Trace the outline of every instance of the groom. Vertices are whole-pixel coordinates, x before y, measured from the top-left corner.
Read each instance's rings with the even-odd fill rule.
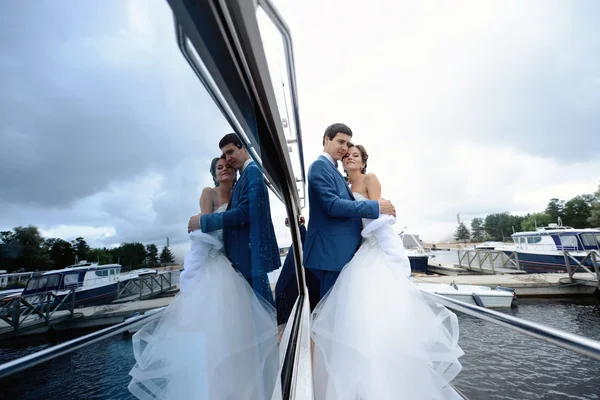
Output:
[[[343,267],[351,260],[361,243],[362,218],[376,219],[381,214],[395,215],[395,208],[389,200],[355,201],[353,194],[337,167],[337,162],[346,155],[352,135],[351,129],[344,124],[336,123],[327,128],[323,137],[323,153],[310,165],[308,173],[309,220],[304,249],[303,265],[320,278],[319,300],[326,294],[336,281]]]
[[[271,217],[269,196],[262,172],[252,159],[249,153],[236,134],[231,133],[224,136],[219,143],[220,148],[230,166],[241,172],[235,186],[226,212],[191,216],[187,231],[195,230],[199,228],[204,232],[208,232],[223,229],[224,250],[233,267],[243,275],[257,294],[261,296],[271,304],[275,305],[272,292],[267,273],[280,268],[281,264],[278,246]]]

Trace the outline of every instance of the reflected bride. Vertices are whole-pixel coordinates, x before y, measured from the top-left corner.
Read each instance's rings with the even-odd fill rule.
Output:
[[[163,313],[160,319],[150,322],[133,336],[133,345],[136,364],[130,372],[132,379],[129,385],[130,392],[139,399],[235,399],[260,400],[271,398],[278,375],[279,364],[276,315],[274,307],[255,293],[243,276],[231,266],[231,262],[224,256],[221,231],[206,233],[197,230],[190,233],[191,247],[184,260],[185,270],[181,275],[180,284],[181,292]],[[213,160],[211,167],[215,188],[205,188],[200,199],[202,213],[222,212],[226,210],[235,180],[235,172],[222,157]]]

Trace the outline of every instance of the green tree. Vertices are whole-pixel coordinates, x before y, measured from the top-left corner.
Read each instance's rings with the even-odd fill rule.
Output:
[[[160,256],[160,263],[164,265],[171,264],[175,262],[175,259],[172,253],[169,248],[165,246],[162,250]]]
[[[499,226],[499,221],[498,214],[490,214],[485,217],[484,224],[484,229],[488,237],[493,240],[498,240],[498,232],[501,240],[502,234],[501,229]]]
[[[12,242],[15,238],[15,235],[13,231],[0,231],[0,243],[3,244],[8,244]]]
[[[521,231],[521,224],[525,217],[526,216],[512,215],[507,212],[491,214],[486,216],[484,224],[485,231],[491,240],[507,240],[513,232]]]
[[[600,227],[600,185],[599,185],[597,190],[594,194],[595,200],[591,207],[590,217],[588,218],[588,222],[589,226],[594,227]]]
[[[559,216],[561,219],[565,216],[563,211],[565,204],[565,202],[556,198],[551,198],[544,212],[544,214],[550,215],[552,222],[557,223]]]
[[[454,236],[455,240],[464,242],[468,241],[470,237],[470,233],[467,227],[461,222],[457,228],[457,229]]]
[[[0,231],[0,269],[4,269],[8,271],[13,271],[18,269],[17,262],[18,257],[21,252],[21,248],[20,244],[16,241],[16,237],[13,231]]]
[[[48,247],[44,246],[45,242],[36,226],[29,226],[27,227],[15,227],[14,230],[15,239],[20,247],[20,253],[17,258],[17,264],[18,268],[22,268],[28,270],[50,270],[53,266]]]
[[[538,227],[547,226],[548,224],[553,222],[552,218],[550,215],[543,213],[536,213],[529,215],[522,221],[521,226],[522,231],[535,231],[536,226]]]
[[[588,219],[592,216],[592,206],[595,202],[594,196],[590,195],[581,195],[573,198],[565,203],[563,212],[564,214],[563,222],[565,225],[572,226],[576,228],[585,228],[589,227]]]
[[[92,248],[88,253],[87,257],[88,257],[89,261],[97,262],[101,265],[106,264],[113,263],[113,257],[109,250],[105,248]]]
[[[479,218],[473,218],[471,222],[471,227],[472,237],[474,241],[479,242],[483,241],[485,236],[484,223],[483,219]]]
[[[145,264],[149,267],[154,267],[158,265],[158,250],[156,245],[154,244],[150,244],[146,246],[146,255]]]
[[[118,262],[126,269],[136,269],[142,267],[146,258],[146,250],[143,243],[123,243],[118,247],[110,250],[114,261]]]
[[[76,239],[71,242],[73,249],[79,260],[80,261],[89,259],[88,258],[88,254],[90,250],[90,247],[84,239],[83,237],[77,237]]]
[[[73,248],[71,243],[59,238],[45,239],[45,245],[49,250],[51,259],[53,263],[55,268],[60,269],[68,266],[73,264],[75,259],[75,252]]]

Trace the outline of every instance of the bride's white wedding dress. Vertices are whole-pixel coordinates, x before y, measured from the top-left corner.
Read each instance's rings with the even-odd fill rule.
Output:
[[[464,354],[458,344],[458,324],[456,315],[440,305],[428,301],[410,280],[410,265],[400,237],[393,230],[394,218],[386,215],[374,220],[364,220],[362,235],[365,239],[352,260],[343,268],[337,281],[313,312],[312,336],[314,345],[315,400],[349,400],[428,399],[451,398],[456,395],[448,384],[463,368],[457,359]],[[366,200],[361,194],[354,193],[357,201]]]
[[[185,269],[180,278],[180,292],[158,319],[147,324],[133,336],[133,349],[136,363],[130,373],[133,379],[129,385],[130,392],[140,400],[155,399],[259,400],[270,399],[279,375],[278,333],[275,308],[255,294],[243,276],[236,271],[223,253],[221,232],[206,234],[198,230],[191,233],[191,248],[184,261]],[[227,208],[226,203],[215,212],[223,212]]]

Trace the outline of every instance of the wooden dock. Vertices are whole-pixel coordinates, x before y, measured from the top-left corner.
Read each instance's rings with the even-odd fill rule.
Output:
[[[491,250],[458,250],[458,262],[455,266],[475,273],[496,275],[497,274],[524,274],[527,272],[522,270],[520,266],[518,254],[514,251],[509,255],[503,251]]]
[[[54,330],[58,331],[76,329],[103,327],[111,326],[122,322],[127,318],[136,313],[142,314],[149,310],[169,305],[175,296],[171,296],[131,302],[89,307],[78,310],[79,317],[71,319],[67,319],[58,324],[54,324]]]
[[[128,317],[138,312],[143,313],[149,310],[165,306],[169,304],[174,298],[174,296],[144,300],[88,307],[75,309],[73,313],[69,310],[56,310],[49,320],[37,315],[30,315],[20,323],[18,329],[15,329],[13,325],[5,321],[0,321],[0,340],[12,337],[45,333],[51,330],[57,331],[61,331],[73,329],[80,329],[111,326],[122,322]]]
[[[141,300],[150,299],[178,289],[176,282],[178,282],[179,274],[171,271],[157,273],[140,276],[134,279],[130,279],[124,282],[119,282],[117,290],[117,302],[126,302],[136,300]]]
[[[568,273],[544,273],[546,274],[490,275],[486,274],[474,275],[438,276],[429,276],[421,275],[411,277],[414,282],[478,285],[487,286],[494,288],[498,286],[508,287],[514,289],[517,297],[554,297],[577,296],[588,296],[593,294],[597,289],[597,283],[589,273],[574,273],[572,281]]]
[[[526,271],[509,268],[496,267],[493,269],[486,267],[478,267],[472,266],[468,267],[457,264],[445,263],[440,263],[434,260],[430,260],[428,264],[428,271],[433,274],[448,275],[448,276],[467,275],[481,274],[494,275],[498,274],[502,275],[509,274],[513,275],[516,274],[526,274]]]
[[[441,275],[450,276],[464,275],[473,274],[467,269],[461,267],[455,264],[447,263],[442,263],[438,262],[434,259],[430,258],[428,262],[428,272],[432,274],[437,274]]]

